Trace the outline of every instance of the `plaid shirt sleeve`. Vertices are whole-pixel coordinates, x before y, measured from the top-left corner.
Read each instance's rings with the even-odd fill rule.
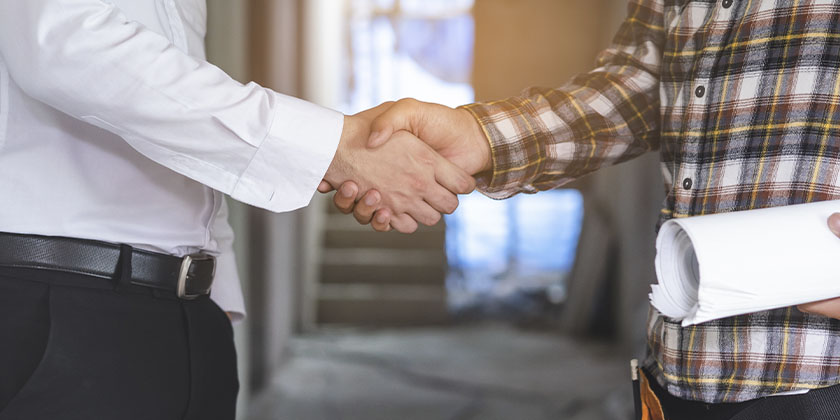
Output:
[[[621,162],[658,148],[659,136],[659,70],[665,38],[663,11],[663,0],[630,0],[628,17],[623,23],[611,46],[599,55],[597,69],[576,77],[563,87],[555,89],[529,88],[519,96],[493,102],[472,104],[464,106],[478,120],[491,144],[493,170],[478,177],[480,190],[492,198],[506,198],[520,192],[532,193],[557,187],[604,166]]]

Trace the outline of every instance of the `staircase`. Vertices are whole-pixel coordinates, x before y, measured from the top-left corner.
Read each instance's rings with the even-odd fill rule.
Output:
[[[448,320],[445,285],[446,259],[444,248],[445,230],[443,222],[434,227],[423,227],[412,235],[405,235],[394,232],[384,233],[375,232],[368,226],[360,226],[352,216],[341,214],[331,206],[324,224],[320,268],[320,280],[318,289],[317,324],[336,324],[360,326],[395,326],[441,324]]]

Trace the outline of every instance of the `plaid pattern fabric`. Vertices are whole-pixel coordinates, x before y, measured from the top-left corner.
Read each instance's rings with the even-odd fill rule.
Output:
[[[598,69],[576,77],[561,89],[528,89],[519,96],[500,101],[466,106],[483,127],[492,145],[493,171],[480,179],[480,187],[495,199],[553,188],[604,166],[621,162],[653,149],[660,151],[667,192],[660,223],[670,218],[744,210],[840,198],[840,0],[630,0],[628,16],[610,48],[600,55]],[[840,384],[840,322],[787,308],[711,322],[684,329],[652,310],[648,327],[649,351],[647,366],[667,390],[677,397],[714,403],[743,401],[773,394]]]

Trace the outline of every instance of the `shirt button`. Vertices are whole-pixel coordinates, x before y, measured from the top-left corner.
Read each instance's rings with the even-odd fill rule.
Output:
[[[723,8],[727,8],[727,9],[732,6],[733,2],[733,0],[723,0],[722,4]]]
[[[704,96],[705,92],[705,87],[701,85],[702,86],[697,86],[697,88],[695,90],[695,94],[697,98],[701,98]]]
[[[692,188],[693,182],[691,178],[685,178],[683,181],[682,185],[685,190],[689,190]]]

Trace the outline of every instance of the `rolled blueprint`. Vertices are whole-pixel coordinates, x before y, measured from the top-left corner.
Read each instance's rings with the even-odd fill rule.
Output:
[[[721,318],[802,304],[840,296],[840,239],[831,232],[827,224],[830,215],[840,211],[840,200],[668,220],[661,228],[656,241],[657,255],[655,261],[658,284],[652,286],[651,303],[663,315],[679,320],[686,326]]]

